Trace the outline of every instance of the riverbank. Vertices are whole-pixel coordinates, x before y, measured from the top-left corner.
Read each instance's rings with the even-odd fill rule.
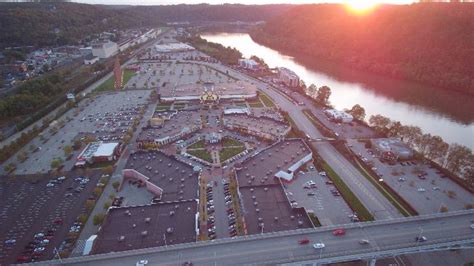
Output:
[[[236,33],[208,33],[200,35],[206,40],[237,48],[246,58],[255,55],[260,57],[271,67],[284,66],[296,72],[307,85],[313,83],[318,86],[326,85],[330,87],[332,92],[330,99],[332,105],[339,110],[350,108],[355,104],[360,104],[365,108],[367,116],[381,114],[394,120],[402,122],[402,124],[417,125],[425,132],[440,136],[449,143],[459,143],[474,149],[474,144],[471,140],[474,129],[474,115],[471,111],[472,105],[465,95],[436,89],[411,82],[406,82],[374,75],[344,67],[336,64],[330,64],[323,61],[300,60],[254,42],[248,34]]]

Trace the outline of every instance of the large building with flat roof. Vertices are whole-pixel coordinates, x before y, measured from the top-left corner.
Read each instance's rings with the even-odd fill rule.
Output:
[[[175,141],[185,136],[202,128],[201,117],[199,112],[191,111],[181,111],[177,112],[160,112],[163,114],[155,114],[153,118],[150,121],[150,125],[143,128],[137,140],[140,145],[150,143],[162,145]]]
[[[280,184],[272,184],[274,185],[247,187],[239,188],[239,192],[241,197],[242,209],[246,234],[255,234],[280,231],[292,230],[304,228],[311,228],[313,226],[304,208],[293,208],[290,203],[283,189]]]
[[[218,98],[214,100],[225,99],[244,99],[257,97],[257,88],[255,85],[248,82],[240,81],[235,82],[217,83],[198,83],[179,85],[180,86],[164,87],[159,89],[159,93],[161,101],[169,102],[172,101],[177,101],[202,100],[203,96],[211,94]]]
[[[100,141],[98,142],[93,142],[89,143],[79,155],[76,162],[75,166],[83,166],[87,163],[92,164],[98,162],[108,161],[112,161],[116,160],[119,155],[119,143],[115,142],[107,143]]]
[[[295,171],[304,164],[312,160],[312,152],[303,140],[299,139],[286,139],[278,142],[246,160],[236,167],[237,180],[240,187],[251,186],[277,184],[279,181],[275,178],[280,178],[284,181],[292,181]]]
[[[198,204],[197,200],[186,200],[188,201],[170,202],[166,202],[141,206],[110,208],[97,236],[93,236],[91,253],[94,254],[116,252],[135,249],[139,249],[184,243],[196,242],[199,233],[198,224]]]

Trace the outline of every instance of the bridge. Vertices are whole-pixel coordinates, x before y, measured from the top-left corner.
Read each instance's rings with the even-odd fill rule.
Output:
[[[461,211],[395,219],[342,225],[328,226],[312,229],[306,229],[268,233],[192,243],[165,246],[143,249],[53,260],[35,263],[42,265],[74,264],[79,265],[134,265],[138,260],[147,259],[150,264],[171,265],[179,265],[190,260],[195,265],[235,265],[240,264],[254,265],[295,263],[300,262],[319,264],[365,259],[375,262],[376,258],[406,254],[439,250],[469,248],[474,248],[474,231],[470,226],[474,221],[474,210]],[[316,250],[310,245],[299,245],[297,240],[308,238],[312,243],[321,242],[325,243],[325,248]],[[332,231],[337,228],[345,228],[346,234],[342,236],[333,236]],[[423,242],[417,242],[414,238],[424,236],[427,240]],[[360,239],[369,239],[369,244],[359,244]]]

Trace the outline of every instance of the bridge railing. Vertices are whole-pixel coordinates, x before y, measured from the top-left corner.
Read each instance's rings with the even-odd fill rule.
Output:
[[[232,238],[217,239],[208,241],[203,241],[163,246],[109,253],[69,258],[58,261],[60,260],[40,262],[37,264],[52,264],[75,263],[98,260],[103,260],[130,256],[132,255],[136,256],[145,254],[169,251],[180,250],[225,244],[242,242],[254,240],[260,240],[285,236],[294,236],[320,232],[331,231],[337,228],[344,228],[348,229],[355,228],[364,228],[382,225],[393,224],[398,224],[413,221],[430,220],[438,218],[460,216],[469,214],[474,215],[474,210],[462,210],[445,213],[441,213],[411,217],[405,217],[388,220],[375,221],[359,223],[355,223],[339,225],[333,225],[315,228],[302,229],[264,233],[262,234],[240,236]],[[425,245],[417,245],[421,247]]]

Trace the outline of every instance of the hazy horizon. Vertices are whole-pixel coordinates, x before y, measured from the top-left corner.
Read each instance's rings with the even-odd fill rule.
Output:
[[[71,2],[90,4],[115,5],[166,5],[189,4],[211,4],[215,5],[224,4],[244,4],[251,5],[258,4],[256,5],[275,4],[297,4],[338,3],[345,3],[349,1],[341,0],[324,0],[320,1],[308,0],[295,0],[289,1],[281,0],[261,0],[256,3],[256,1],[248,0],[235,0],[231,1],[213,0],[189,0],[185,1],[163,0],[141,0],[137,1],[129,0],[75,0]],[[407,0],[372,0],[371,2],[379,3],[396,4],[410,4],[419,1]]]

